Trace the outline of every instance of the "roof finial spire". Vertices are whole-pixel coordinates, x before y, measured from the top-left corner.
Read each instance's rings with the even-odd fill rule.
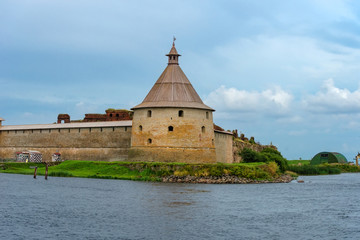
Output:
[[[166,56],[170,57],[169,58],[168,64],[174,64],[178,65],[178,57],[182,55],[178,54],[176,49],[175,46],[176,37],[174,35],[173,37],[173,43],[172,47],[170,51]]]

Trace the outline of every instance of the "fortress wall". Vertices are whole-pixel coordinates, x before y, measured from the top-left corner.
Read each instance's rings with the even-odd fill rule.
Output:
[[[127,126],[103,127],[90,127],[68,128],[62,123],[61,128],[41,129],[7,130],[0,131],[0,158],[7,159],[14,159],[16,152],[27,150],[36,150],[42,152],[44,160],[51,160],[51,155],[56,152],[60,152],[63,160],[94,160],[119,161],[127,159],[131,141],[131,127]]]
[[[215,131],[215,140],[216,156],[216,160],[217,162],[226,163],[232,163],[234,162],[233,155],[233,136],[230,134],[224,133],[217,131]]]
[[[163,147],[132,147],[129,151],[129,161],[135,161],[158,162],[173,162],[194,163],[215,163],[214,158],[214,148],[193,148]]]

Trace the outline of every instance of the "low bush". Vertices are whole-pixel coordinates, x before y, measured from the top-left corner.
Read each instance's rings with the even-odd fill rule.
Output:
[[[264,148],[261,152],[257,152],[247,148],[244,148],[240,153],[241,158],[242,156],[243,162],[249,163],[252,162],[266,162],[264,163],[270,162],[274,162],[279,166],[279,170],[282,172],[286,171],[288,166],[287,160],[282,156],[280,152],[275,149],[271,148]]]
[[[338,168],[341,169],[342,172],[347,173],[360,172],[360,167],[355,165],[345,164],[331,164],[334,165]]]
[[[316,165],[318,166],[310,165],[301,165],[303,166],[290,165],[288,168],[288,170],[296,173],[300,175],[317,175],[336,174],[340,174],[341,172],[342,171],[338,168],[334,166],[322,166]]]

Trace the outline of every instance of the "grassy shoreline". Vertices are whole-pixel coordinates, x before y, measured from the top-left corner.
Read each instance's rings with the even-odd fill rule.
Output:
[[[331,174],[352,173],[356,173],[360,172],[360,167],[358,166],[348,164],[338,163],[326,163],[318,165],[312,165],[310,164],[310,160],[291,160],[289,161],[288,162],[288,166],[287,170],[293,172],[294,172],[299,175],[327,175]]]
[[[208,179],[208,182],[223,183],[220,181],[226,177],[231,177],[236,183],[264,182],[278,182],[282,175],[283,175],[274,162],[266,163],[250,163],[228,164],[196,164],[174,163],[144,162],[111,162],[89,161],[66,161],[57,165],[49,167],[48,176],[65,177],[77,177],[90,178],[113,179],[129,180],[150,181],[168,181],[165,179],[176,179],[180,182],[187,177],[191,177],[192,182],[204,182],[203,179]],[[38,166],[37,175],[45,175],[45,165],[40,163],[7,163],[0,163],[0,173],[6,173],[25,174],[32,175],[35,171],[29,167]]]
[[[319,175],[336,174],[352,172],[360,172],[360,167],[343,164],[326,164],[315,166],[310,165],[305,162],[290,162],[286,172],[282,172],[274,161],[266,163],[262,162],[227,164],[197,164],[175,163],[145,162],[112,162],[90,161],[66,161],[59,164],[49,167],[48,176],[61,177],[72,177],[91,178],[148,181],[172,182],[211,183],[259,183],[282,182],[288,182],[296,178],[300,175]],[[37,175],[45,175],[45,165],[41,163],[30,163],[4,162],[0,164],[0,173],[8,173],[34,175],[34,169],[29,167],[38,166]]]

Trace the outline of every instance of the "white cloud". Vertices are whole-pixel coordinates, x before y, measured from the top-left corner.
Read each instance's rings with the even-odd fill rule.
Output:
[[[293,96],[279,87],[276,87],[259,92],[255,91],[251,92],[243,90],[239,90],[235,88],[226,88],[225,86],[221,86],[221,87],[217,89],[209,94],[205,101],[207,104],[220,111],[228,111],[245,112],[260,113],[270,115],[282,115],[287,113],[290,109],[291,104],[293,99]]]
[[[264,35],[242,36],[216,46],[206,53],[206,58],[202,52],[191,55],[190,58],[197,63],[192,66],[186,66],[186,72],[193,74],[190,79],[207,79],[203,87],[217,87],[219,80],[223,85],[236,87],[238,89],[252,89],[259,90],[259,85],[268,88],[270,84],[282,86],[287,89],[293,89],[293,92],[313,89],[325,79],[336,76],[337,80],[349,85],[355,81],[360,68],[358,62],[360,55],[360,50],[344,45],[343,40],[329,41],[325,40],[323,36],[319,37],[308,35],[304,36],[300,35]],[[350,41],[357,41],[355,38]]]
[[[322,89],[313,95],[306,96],[303,100],[303,105],[306,110],[312,112],[326,113],[341,114],[349,114],[360,113],[360,88],[352,92],[346,88],[342,89],[335,86],[333,79],[329,79],[323,82]]]

